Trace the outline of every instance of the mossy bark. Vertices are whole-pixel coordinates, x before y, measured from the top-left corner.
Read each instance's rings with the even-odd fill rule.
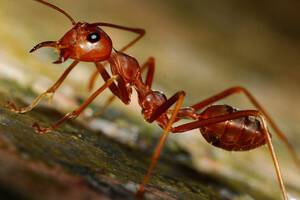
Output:
[[[13,99],[22,105],[22,100],[15,98],[29,92],[10,82],[1,80],[0,93],[0,141],[0,195],[1,199],[50,199],[135,199],[136,188],[144,175],[149,163],[150,151],[143,152],[136,148],[130,147],[108,138],[101,133],[94,132],[74,121],[66,123],[59,130],[43,135],[36,134],[30,124],[37,121],[45,125],[56,120],[61,114],[54,110],[41,107],[24,115],[15,114],[3,106],[8,99]],[[174,155],[162,156],[155,172],[146,188],[147,193],[145,199],[249,199],[271,199],[260,192],[252,190],[242,183],[222,177],[207,174],[195,171],[191,167],[171,159]],[[14,96],[11,95],[14,89]]]

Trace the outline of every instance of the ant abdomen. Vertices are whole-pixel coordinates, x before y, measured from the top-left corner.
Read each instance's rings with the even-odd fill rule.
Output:
[[[253,149],[266,144],[266,139],[261,123],[257,118],[250,116],[236,119],[218,123],[200,128],[202,134],[206,141],[215,146],[229,151],[244,151]],[[205,110],[201,114],[204,119],[230,114],[238,110],[230,106],[226,105],[214,105],[209,107]]]

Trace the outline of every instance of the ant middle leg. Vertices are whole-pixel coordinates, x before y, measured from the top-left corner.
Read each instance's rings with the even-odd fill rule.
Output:
[[[145,85],[149,87],[150,88],[152,88],[152,86],[155,70],[155,58],[153,57],[149,57],[147,61],[141,66],[141,73],[143,73],[146,69],[146,74]]]
[[[172,126],[176,119],[179,110],[182,105],[185,95],[185,91],[181,91],[176,93],[164,103],[159,107],[156,110],[152,115],[148,121],[150,122],[155,120],[159,118],[162,114],[167,114],[167,110],[173,105],[175,104],[175,108],[173,109],[170,117],[167,123],[164,128],[163,133],[160,138],[158,143],[152,155],[150,164],[148,168],[147,172],[142,181],[140,185],[136,195],[140,197],[143,196],[145,189],[145,185],[148,183],[151,176],[157,164],[161,151],[172,128]]]
[[[47,97],[50,99],[52,98],[54,94],[63,82],[74,67],[79,63],[78,61],[74,61],[64,72],[58,80],[48,89],[43,93],[36,97],[31,104],[26,107],[20,108],[18,108],[14,102],[8,101],[6,107],[7,107],[12,111],[16,113],[22,114],[30,111],[37,106],[40,101],[45,97]]]
[[[114,76],[107,80],[105,84],[93,93],[88,99],[84,101],[82,105],[75,110],[67,114],[56,122],[57,123],[52,124],[50,127],[46,128],[41,127],[38,123],[34,123],[32,126],[36,131],[38,133],[43,134],[47,133],[56,129],[62,124],[66,121],[69,120],[73,119],[79,116],[88,105],[101,93],[112,84],[114,83],[114,82],[118,77],[119,76]]]

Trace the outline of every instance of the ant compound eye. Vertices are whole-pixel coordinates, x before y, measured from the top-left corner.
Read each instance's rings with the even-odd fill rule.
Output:
[[[99,41],[100,40],[100,36],[99,33],[91,33],[87,36],[87,40],[92,43],[95,43]]]

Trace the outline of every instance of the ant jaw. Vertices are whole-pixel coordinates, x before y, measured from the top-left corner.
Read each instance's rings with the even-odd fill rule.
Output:
[[[43,42],[38,44],[31,49],[30,52],[31,53],[41,48],[46,47],[51,47],[55,48],[59,53],[60,51],[60,55],[58,60],[53,62],[53,64],[60,64],[66,61],[69,57],[69,56],[67,52],[68,51],[64,51],[65,48],[58,43],[59,42],[53,41],[45,41],[47,42]]]
[[[58,48],[58,43],[55,41],[45,41],[47,42],[43,42],[38,44],[31,49],[30,52],[31,53],[37,50],[38,49],[42,48],[43,47],[49,47]]]

